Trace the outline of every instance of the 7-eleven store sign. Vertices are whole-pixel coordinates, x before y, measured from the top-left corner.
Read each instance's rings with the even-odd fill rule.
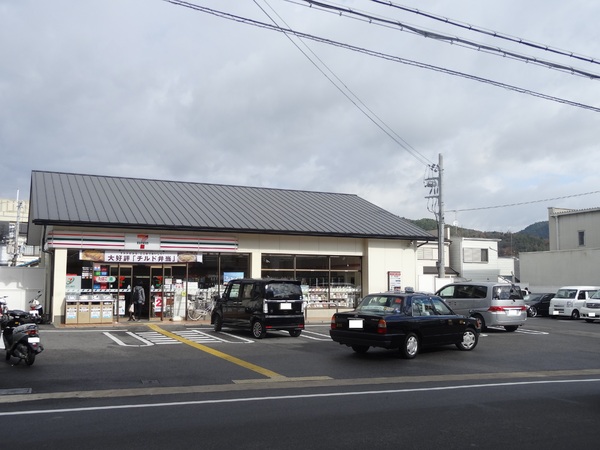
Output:
[[[125,250],[143,250],[156,251],[160,250],[160,235],[140,234],[125,234]]]

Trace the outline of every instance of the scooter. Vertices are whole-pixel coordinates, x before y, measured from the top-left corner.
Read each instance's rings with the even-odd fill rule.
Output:
[[[6,352],[5,358],[8,362],[12,356],[19,358],[18,364],[23,360],[30,367],[35,361],[35,357],[44,350],[41,341],[37,324],[33,323],[29,323],[30,319],[30,314],[26,312],[18,310],[11,310],[6,313],[10,320],[1,324],[3,340]]]
[[[44,322],[43,313],[43,307],[38,299],[42,296],[42,292],[39,290],[35,298],[29,301],[30,306],[30,310],[29,312],[31,321],[37,324],[40,324]]]
[[[0,297],[0,325],[5,325],[8,321],[9,320],[8,315],[8,309],[7,305],[6,300],[9,297],[5,295],[5,296]]]

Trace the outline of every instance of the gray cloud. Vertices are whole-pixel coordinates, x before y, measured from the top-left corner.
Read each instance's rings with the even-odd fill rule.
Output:
[[[411,218],[429,217],[423,184],[426,167],[364,116],[284,35],[225,20],[160,1],[124,0],[115,3],[97,0],[40,2],[0,0],[0,56],[4,64],[0,76],[0,142],[4,162],[0,168],[0,197],[13,197],[18,189],[27,193],[31,169],[353,193],[399,215]],[[372,57],[335,47],[308,41],[310,48],[377,116],[429,162],[436,163],[440,152],[444,158],[446,221],[484,230],[518,231],[531,223],[547,219],[547,206],[581,208],[598,207],[599,194],[542,202],[536,200],[569,196],[598,190],[594,164],[598,150],[599,113],[564,105],[464,79]],[[318,11],[283,1],[257,1],[272,15],[271,6],[294,29],[413,60],[480,76],[593,106],[600,106],[598,82]],[[537,0],[525,4],[511,0],[493,5],[471,0],[452,2],[434,1],[413,6],[443,16],[589,56],[600,54],[597,25],[590,18],[599,16],[600,6],[581,1],[567,3]],[[509,44],[442,26],[425,19],[365,1],[354,0],[342,4],[424,27],[502,46]],[[269,22],[254,2],[203,1],[198,4]],[[543,53],[535,55],[598,72],[600,67]],[[507,208],[452,211],[524,202],[533,203]],[[527,55],[534,51],[512,45]]]

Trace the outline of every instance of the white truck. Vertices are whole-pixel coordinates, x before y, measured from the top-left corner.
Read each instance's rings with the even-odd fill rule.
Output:
[[[580,311],[586,300],[593,294],[600,289],[600,286],[566,286],[559,289],[550,302],[549,311],[549,317],[570,317],[573,319],[580,319]]]

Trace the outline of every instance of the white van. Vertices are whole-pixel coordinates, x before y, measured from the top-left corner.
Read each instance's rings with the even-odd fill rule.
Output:
[[[482,331],[488,326],[502,326],[507,331],[515,331],[526,322],[527,314],[527,307],[522,297],[519,287],[511,284],[492,282],[460,282],[449,284],[438,290],[435,294],[442,297],[455,313],[474,317],[480,320]]]
[[[590,298],[592,294],[599,290],[600,286],[565,286],[558,290],[553,299],[551,299],[549,309],[549,317],[570,317],[573,319],[580,319],[580,311],[584,304],[586,299]]]

